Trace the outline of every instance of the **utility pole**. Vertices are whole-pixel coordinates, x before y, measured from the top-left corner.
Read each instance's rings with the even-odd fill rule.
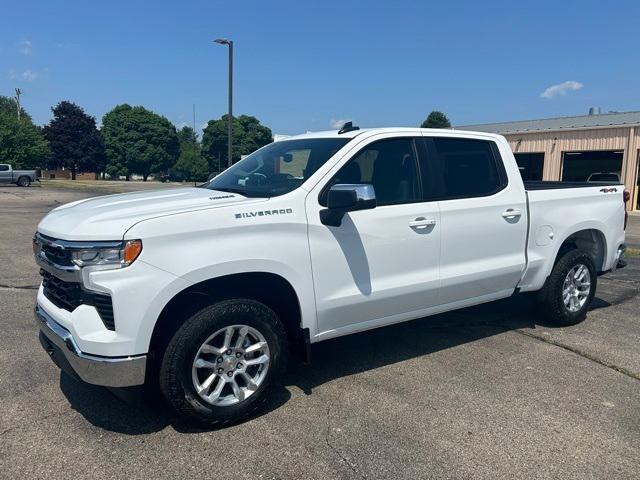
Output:
[[[195,104],[193,104],[193,122],[194,140],[194,144],[195,144],[197,140],[196,125],[196,117],[195,108]]]
[[[17,103],[17,114],[18,120],[20,120],[21,114],[21,110],[20,97],[22,93],[20,89],[21,88],[15,88],[15,92],[16,94],[15,98]]]
[[[213,42],[220,44],[229,46],[228,54],[228,167],[232,166],[232,147],[233,129],[232,125],[233,119],[232,111],[233,75],[233,41],[226,39],[217,39]]]

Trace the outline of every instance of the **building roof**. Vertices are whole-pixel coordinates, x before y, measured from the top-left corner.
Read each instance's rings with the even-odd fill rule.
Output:
[[[458,126],[454,127],[459,130],[469,130],[503,134],[546,131],[600,127],[640,125],[640,111],[634,111],[632,112],[619,112],[577,116],[571,116],[543,119],[472,125]]]

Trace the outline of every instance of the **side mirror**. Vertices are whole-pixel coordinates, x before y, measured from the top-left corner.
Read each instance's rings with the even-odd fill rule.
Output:
[[[375,208],[377,204],[373,185],[367,184],[336,184],[330,188],[327,197],[327,208],[320,211],[320,220],[324,225],[333,226],[340,226],[344,214],[348,212]]]

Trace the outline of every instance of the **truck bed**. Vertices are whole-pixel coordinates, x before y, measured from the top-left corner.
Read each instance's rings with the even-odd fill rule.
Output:
[[[601,242],[603,250],[596,262],[598,272],[610,269],[618,247],[624,242],[624,218],[623,185],[603,182],[578,182],[536,181],[525,183],[529,217],[529,229],[527,247],[527,269],[520,285],[522,291],[535,290],[542,286],[553,265],[553,260],[564,240],[574,233],[585,230],[601,232]]]

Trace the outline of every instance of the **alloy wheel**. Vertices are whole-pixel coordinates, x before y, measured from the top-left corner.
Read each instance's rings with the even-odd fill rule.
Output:
[[[260,332],[254,328],[246,325],[233,325],[222,328],[210,336],[199,348],[192,363],[192,377],[193,385],[200,398],[209,404],[216,406],[228,406],[236,404],[245,400],[255,392],[263,382],[269,369],[270,355],[268,343]]]
[[[583,264],[578,264],[571,268],[564,279],[562,295],[565,308],[572,313],[578,312],[585,304],[590,293],[591,287],[591,276],[588,268]]]

